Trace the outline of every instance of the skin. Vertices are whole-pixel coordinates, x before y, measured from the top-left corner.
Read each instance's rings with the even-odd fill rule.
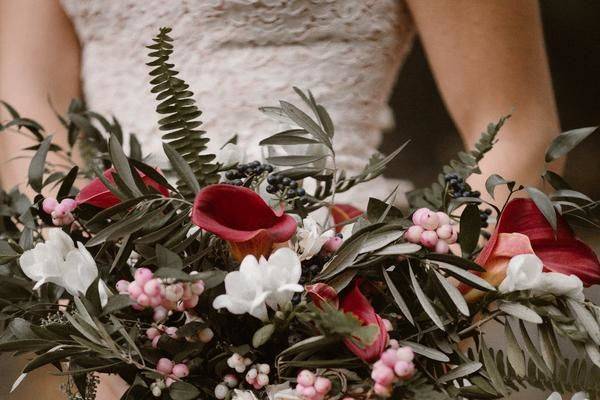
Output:
[[[481,189],[486,177],[493,172],[528,185],[540,184],[539,174],[543,168],[543,155],[548,144],[560,131],[544,44],[537,0],[407,0],[441,93],[468,149],[472,148],[486,124],[512,111],[513,115],[502,131],[499,143],[481,165],[483,174],[475,177],[471,183]],[[8,101],[23,114],[40,122],[48,132],[56,132],[55,144],[66,145],[66,134],[56,119],[47,99],[61,112],[65,111],[71,99],[82,95],[79,78],[80,64],[80,49],[73,27],[57,0],[0,0],[0,98]],[[2,134],[0,140],[0,180],[6,189],[18,184],[25,188],[28,160],[11,160],[22,148],[32,144],[31,140],[18,135]],[[108,386],[104,378],[99,399],[114,399],[123,389],[122,382]],[[45,387],[56,387],[56,381],[46,375]]]

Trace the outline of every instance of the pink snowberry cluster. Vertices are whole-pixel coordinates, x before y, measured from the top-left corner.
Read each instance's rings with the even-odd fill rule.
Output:
[[[414,375],[415,369],[413,362],[414,356],[413,350],[409,347],[400,347],[397,341],[391,340],[389,348],[382,353],[379,360],[373,364],[373,369],[370,377],[375,381],[374,392],[381,397],[390,397],[392,392],[392,385],[399,380],[405,380],[409,379]]]
[[[439,253],[446,254],[449,250],[449,245],[457,242],[458,232],[457,227],[446,213],[442,212],[435,212],[426,208],[421,208],[414,212],[412,218],[413,226],[409,227],[404,236],[406,240],[412,243],[420,244]]]
[[[158,322],[167,318],[168,312],[173,310],[182,312],[188,309],[193,309],[198,303],[199,297],[204,291],[205,287],[202,279],[192,283],[177,283],[166,285],[160,278],[154,278],[152,271],[147,268],[140,268],[135,271],[133,283],[125,280],[120,280],[116,285],[118,292],[122,294],[129,294],[130,298],[138,304],[132,306],[139,310],[149,307],[154,308],[154,314],[153,319]]]
[[[60,203],[54,198],[49,197],[44,199],[42,203],[42,209],[48,214],[52,217],[52,223],[56,226],[70,225],[74,220],[72,213],[78,205],[74,199],[67,198],[63,199]]]
[[[324,399],[325,395],[331,390],[332,384],[328,378],[320,376],[317,376],[309,370],[302,370],[297,377],[297,385],[295,389],[296,393],[306,400],[320,400]]]
[[[219,400],[225,399],[229,395],[230,391],[238,386],[239,382],[238,378],[233,374],[228,374],[223,378],[223,382],[217,385],[214,391],[215,397]]]
[[[250,368],[246,374],[245,379],[248,384],[252,385],[254,389],[259,390],[268,385],[269,381],[270,366],[267,364],[253,364]]]
[[[189,375],[189,370],[186,364],[182,363],[175,363],[171,360],[166,358],[160,358],[155,369],[162,375],[166,377],[165,382],[167,387],[177,380],[185,378]]]

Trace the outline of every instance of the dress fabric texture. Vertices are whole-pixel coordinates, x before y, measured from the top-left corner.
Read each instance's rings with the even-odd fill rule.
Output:
[[[126,131],[135,133],[153,164],[162,165],[165,159],[157,126],[156,101],[150,91],[147,46],[162,26],[172,27],[175,49],[172,59],[182,78],[189,83],[202,114],[203,127],[211,139],[211,150],[215,151],[236,133],[249,161],[261,158],[260,140],[282,129],[282,125],[258,111],[258,106],[273,105],[283,99],[299,105],[301,101],[292,90],[292,85],[311,90],[318,101],[329,110],[336,128],[335,143],[338,165],[350,174],[360,172],[373,152],[377,151],[383,132],[392,119],[387,102],[402,63],[411,46],[414,29],[405,5],[399,0],[198,0],[176,1],[154,0],[104,0],[100,1],[62,0],[63,7],[72,20],[82,48],[82,65],[81,76],[85,100],[91,109],[117,117]],[[409,187],[405,182],[380,178],[338,198],[364,207],[369,196],[385,197],[400,183],[401,191]]]

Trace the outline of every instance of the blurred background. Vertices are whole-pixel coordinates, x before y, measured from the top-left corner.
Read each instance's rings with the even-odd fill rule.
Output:
[[[581,0],[566,2],[562,0],[541,0],[546,41],[562,129],[566,130],[600,124],[600,85],[598,79],[600,72],[600,30],[597,23],[600,12],[600,0]],[[409,137],[412,142],[390,168],[388,174],[395,177],[412,180],[417,187],[426,185],[434,179],[442,166],[461,149],[461,142],[457,131],[443,104],[428,66],[421,45],[417,39],[399,77],[395,91],[390,101],[395,113],[396,127],[385,136],[382,149],[394,148]],[[19,375],[22,364],[6,356],[0,356],[0,400],[60,399],[65,397],[60,392],[58,385],[62,378],[49,378],[45,375],[51,370],[35,371],[13,395],[8,395],[11,385]],[[587,193],[594,199],[600,198],[600,134],[589,138],[573,152],[568,160],[566,178],[577,190]],[[514,395],[511,399],[547,399],[547,394],[532,390]],[[580,232],[581,236],[586,236],[600,253],[600,240],[591,236],[589,232]],[[592,294],[596,301],[600,302],[600,290]],[[498,117],[509,111],[498,109]],[[44,384],[31,384],[34,380]]]

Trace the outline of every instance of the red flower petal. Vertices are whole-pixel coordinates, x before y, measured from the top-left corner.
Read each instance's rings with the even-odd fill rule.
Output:
[[[83,187],[76,197],[77,204],[89,204],[103,209],[111,207],[120,203],[122,201],[111,192],[102,182],[98,177],[89,182],[85,187]],[[166,187],[162,186],[143,173],[138,171],[139,174],[143,181],[147,186],[152,187],[161,193],[165,197],[169,195],[169,191]],[[115,168],[109,168],[103,174],[104,176],[109,182],[114,183],[113,173],[115,172]]]
[[[267,241],[274,243],[286,242],[296,233],[297,223],[292,216],[274,210],[255,192],[248,188],[224,184],[214,184],[206,187],[200,191],[196,197],[192,213],[192,221],[201,228],[217,235],[227,241],[237,243],[244,243],[257,238],[262,242]],[[261,246],[260,255],[264,255],[265,246]]]
[[[479,265],[485,265],[493,250],[499,234],[504,233],[521,233],[527,236],[536,255],[543,261],[545,269],[555,272],[577,275],[586,286],[600,283],[600,263],[595,253],[584,243],[577,239],[565,219],[557,212],[557,231],[555,232],[532,200],[524,198],[517,198],[509,202],[502,213],[495,232],[490,239],[476,261]]]
[[[323,303],[328,303],[337,309],[339,306],[339,300],[338,295],[334,288],[324,283],[318,283],[306,286],[305,289],[313,302],[320,309]]]
[[[346,312],[351,312],[365,325],[375,324],[379,329],[379,334],[374,343],[367,345],[360,346],[353,339],[345,339],[344,342],[350,351],[363,360],[369,362],[373,362],[377,360],[386,347],[388,342],[389,337],[385,326],[381,317],[375,311],[370,303],[360,290],[360,281],[356,281],[354,288],[342,299],[340,309]]]

